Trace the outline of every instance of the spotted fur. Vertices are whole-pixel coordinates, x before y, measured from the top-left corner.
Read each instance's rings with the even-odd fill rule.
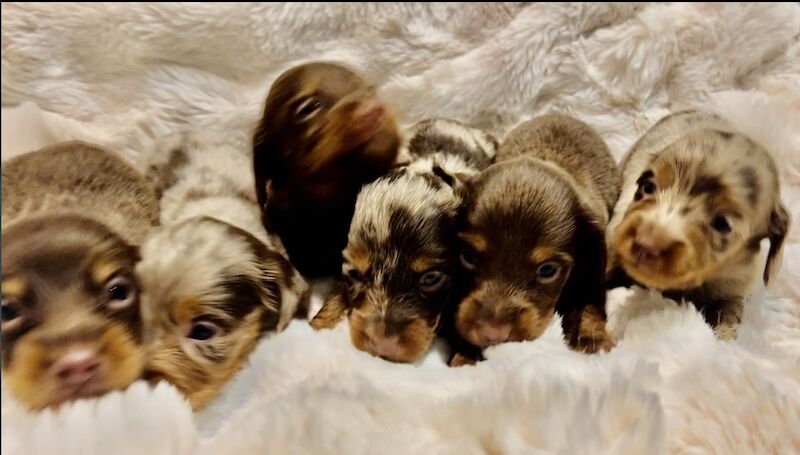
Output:
[[[705,315],[708,322],[725,338],[732,337],[741,318],[742,303],[753,289],[758,273],[759,242],[767,237],[771,243],[763,279],[765,283],[774,272],[789,221],[788,213],[779,200],[779,184],[775,165],[767,150],[733,129],[727,122],[717,116],[696,111],[686,111],[665,117],[639,139],[623,160],[624,187],[608,232],[612,275],[629,277],[634,282],[663,291],[672,298],[691,300]]]
[[[410,143],[414,160],[363,188],[358,197],[343,257],[342,275],[336,289],[312,323],[315,328],[331,327],[343,317],[348,317],[352,342],[356,348],[393,361],[402,362],[414,361],[427,351],[434,337],[441,328],[442,316],[458,292],[459,280],[454,223],[463,198],[460,181],[478,172],[481,166],[488,164],[494,154],[495,140],[481,132],[454,121],[435,119],[422,122],[415,128]],[[436,285],[428,286],[428,280],[434,280]]]

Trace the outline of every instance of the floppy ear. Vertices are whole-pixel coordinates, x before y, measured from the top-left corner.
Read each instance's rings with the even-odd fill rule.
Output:
[[[261,210],[263,210],[268,199],[267,188],[267,183],[277,177],[280,178],[281,168],[281,152],[275,140],[270,133],[267,119],[262,118],[255,132],[253,140],[253,166],[256,194],[258,203]]]
[[[782,249],[785,237],[788,232],[790,224],[790,218],[788,212],[779,201],[771,214],[768,232],[768,237],[770,241],[770,246],[763,277],[765,285],[769,282],[770,278],[779,270],[782,256]]]
[[[582,319],[587,310],[597,321],[604,321],[606,317],[605,307],[606,301],[606,268],[607,256],[605,236],[600,224],[585,209],[577,217],[576,224],[574,265],[569,277],[562,290],[556,309],[563,317],[563,327],[565,335],[571,347],[581,349],[583,344],[597,342],[602,340],[584,340],[589,334],[583,333]],[[594,338],[603,338],[603,333],[596,333]]]
[[[470,189],[472,176],[466,173],[460,172],[449,172],[444,167],[440,166],[438,162],[434,162],[431,170],[433,174],[443,181],[444,183],[452,188],[455,194],[459,199],[464,200]]]
[[[319,312],[314,317],[309,324],[316,330],[332,328],[346,315],[347,309],[347,291],[346,284],[340,280],[335,285]]]

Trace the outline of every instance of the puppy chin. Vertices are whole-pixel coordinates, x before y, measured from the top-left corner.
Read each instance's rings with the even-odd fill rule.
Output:
[[[373,335],[382,332],[383,326],[368,321],[368,318],[355,311],[349,317],[350,332],[352,344],[359,350],[391,362],[400,363],[412,363],[418,360],[429,350],[435,335],[435,327],[429,326],[427,322],[421,318],[411,321],[395,337],[396,341],[387,341],[385,337]],[[382,347],[387,343],[393,343],[390,349]]]

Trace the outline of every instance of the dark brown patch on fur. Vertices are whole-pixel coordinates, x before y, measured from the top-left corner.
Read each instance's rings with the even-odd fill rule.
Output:
[[[710,194],[711,196],[715,196],[722,192],[724,187],[718,177],[706,175],[699,175],[694,181],[689,194],[692,196],[697,196],[703,194]]]
[[[758,197],[761,190],[757,175],[754,169],[749,167],[746,167],[739,170],[739,176],[741,177],[743,184],[747,191],[747,198],[751,206],[755,206],[758,200]]]

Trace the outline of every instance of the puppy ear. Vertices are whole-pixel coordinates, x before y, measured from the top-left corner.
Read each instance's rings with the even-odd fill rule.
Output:
[[[772,212],[770,218],[770,222],[768,232],[768,237],[770,241],[770,246],[763,278],[765,285],[769,282],[770,278],[779,270],[782,257],[782,247],[790,225],[790,218],[787,210],[779,201]]]
[[[275,140],[270,133],[268,124],[269,120],[262,118],[255,132],[253,140],[253,166],[256,194],[259,207],[263,210],[268,199],[267,188],[267,183],[277,177],[281,172],[281,154]]]
[[[333,328],[346,314],[347,310],[347,292],[346,285],[340,281],[334,287],[320,310],[309,323],[316,330]]]
[[[461,199],[463,199],[469,191],[471,184],[472,176],[466,173],[460,172],[450,172],[444,167],[435,161],[431,169],[432,173],[453,189],[455,195]]]

